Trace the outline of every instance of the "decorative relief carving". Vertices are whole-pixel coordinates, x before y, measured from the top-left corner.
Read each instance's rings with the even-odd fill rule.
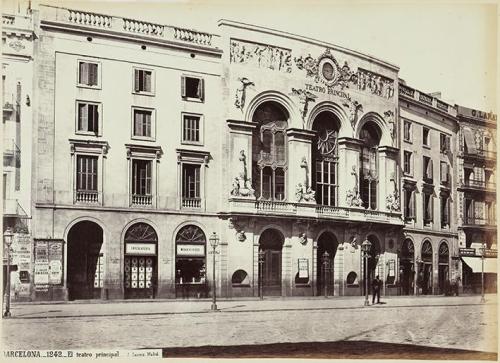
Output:
[[[317,96],[308,91],[307,91],[303,89],[298,89],[292,88],[292,94],[295,95],[299,96],[301,102],[304,106],[301,114],[303,122],[303,130],[305,127],[306,118],[308,111],[308,106],[309,102],[315,102]]]
[[[14,49],[14,50],[18,52],[26,48],[24,44],[21,41],[17,40],[9,43],[9,46]]]
[[[338,85],[341,89],[348,88],[350,83],[356,83],[356,76],[350,69],[346,61],[341,68],[335,58],[331,53],[331,51],[328,47],[323,54],[322,54],[316,59],[309,54],[305,57],[293,58],[298,69],[306,71],[306,76],[313,78],[316,82],[320,82],[324,84],[329,88],[332,88]]]
[[[363,111],[363,106],[357,101],[353,101],[349,99],[350,100],[346,100],[342,105],[348,108],[348,114],[349,120],[354,131],[356,123],[357,123],[358,119],[358,112],[362,113]]]
[[[302,202],[315,203],[315,192],[310,188],[308,180],[308,166],[307,161],[305,157],[302,157],[300,168],[304,169],[304,178],[303,182],[299,182],[296,187],[296,198],[297,202]]]
[[[358,177],[355,164],[353,165],[351,173],[352,176],[353,174],[355,185],[354,183],[354,187],[352,190],[348,190],[346,194],[346,201],[348,206],[353,207],[362,207],[363,203],[360,197],[358,185]]]
[[[358,89],[363,91],[367,90],[376,95],[389,99],[393,98],[394,94],[394,80],[363,69],[358,69],[357,76],[357,83]]]
[[[243,242],[246,240],[246,236],[244,231],[243,226],[240,225],[235,218],[229,218],[229,228],[231,229],[235,229],[236,231],[236,236],[239,242]]]
[[[281,71],[287,73],[291,73],[292,69],[291,52],[289,49],[282,48],[274,46],[246,41],[231,39],[230,46],[230,63],[245,63],[260,68],[264,68]]]
[[[394,116],[394,112],[391,110],[389,110],[383,113],[388,126],[390,135],[392,141],[393,147],[396,141],[396,128]]]
[[[231,195],[241,197],[254,197],[254,189],[252,188],[251,181],[248,177],[246,161],[246,156],[243,149],[241,150],[239,160],[241,164],[240,169],[238,176],[234,180],[232,186]]]
[[[302,245],[306,245],[307,243],[307,234],[304,232],[299,235],[299,241]]]
[[[245,105],[246,97],[246,88],[250,86],[255,86],[254,82],[251,81],[247,78],[245,77],[237,79],[241,82],[241,86],[236,90],[235,99],[235,106],[243,112],[243,109]]]

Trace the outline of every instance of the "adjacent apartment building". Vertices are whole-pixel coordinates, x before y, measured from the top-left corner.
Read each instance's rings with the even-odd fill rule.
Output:
[[[29,134],[32,162],[27,181],[30,188],[31,243],[30,300],[48,300],[150,298],[199,298],[211,296],[215,279],[217,293],[223,297],[346,295],[364,294],[364,282],[378,274],[383,280],[383,294],[440,294],[462,274],[459,255],[457,184],[460,130],[456,107],[404,85],[398,78],[399,67],[379,59],[325,42],[224,19],[219,22],[219,35],[120,17],[42,5],[33,14],[32,98],[32,130]],[[362,242],[370,241],[370,249],[363,260]]]

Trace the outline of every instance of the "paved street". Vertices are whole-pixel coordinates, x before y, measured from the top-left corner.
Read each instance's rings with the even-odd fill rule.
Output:
[[[3,321],[2,342],[4,349],[91,349],[188,348],[195,352],[193,347],[251,345],[254,353],[262,352],[254,346],[275,343],[307,343],[317,342],[316,347],[333,342],[349,343],[364,342],[374,350],[381,349],[383,343],[487,352],[497,352],[497,337],[496,296],[487,296],[487,304],[479,304],[480,296],[442,297],[391,297],[384,300],[385,304],[363,307],[363,297],[317,299],[230,300],[218,302],[219,312],[210,312],[210,301],[173,301],[37,304],[14,305],[12,311],[14,318]],[[182,355],[182,351],[166,349],[167,353]],[[326,356],[335,358],[335,350]]]

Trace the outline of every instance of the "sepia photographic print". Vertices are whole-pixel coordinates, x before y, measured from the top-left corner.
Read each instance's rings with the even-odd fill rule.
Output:
[[[453,360],[498,360],[497,279],[497,4],[493,2],[259,1],[84,1],[4,0],[2,6],[2,191],[3,275],[0,360],[47,359],[63,362],[84,358],[95,360],[194,358]]]

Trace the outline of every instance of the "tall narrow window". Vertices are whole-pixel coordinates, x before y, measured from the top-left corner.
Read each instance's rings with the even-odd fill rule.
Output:
[[[360,171],[360,195],[363,202],[363,206],[368,209],[377,209],[377,193],[378,171],[378,146],[380,139],[380,132],[375,124],[370,122],[364,125],[360,133],[360,138],[362,142],[360,157],[360,162],[361,166]]]
[[[427,192],[424,191],[423,195],[424,213],[424,225],[430,225],[433,221],[433,197],[431,193]]]
[[[133,109],[133,136],[151,138],[152,136],[152,110],[137,109]]]
[[[284,110],[277,104],[273,102],[266,102],[258,107],[253,116],[253,121],[258,123],[259,125],[254,132],[253,139],[253,153],[252,166],[253,170],[252,175],[257,197],[260,199],[281,201],[286,199],[286,175],[287,157],[286,138],[285,131],[288,117]]]
[[[404,140],[407,141],[412,141],[411,126],[411,122],[409,121],[404,121]]]
[[[321,205],[329,206],[333,206],[337,205],[337,190],[338,186],[337,177],[338,160],[337,145],[339,122],[335,115],[326,111],[319,114],[315,119],[313,125],[313,130],[316,131],[316,138],[313,147],[313,156],[314,160],[312,176],[314,181],[314,189],[316,192],[316,202]]]
[[[183,207],[192,208],[201,208],[200,185],[200,165],[188,164],[182,164],[182,189]]]
[[[464,215],[465,224],[475,224],[475,205],[474,200],[466,198],[465,200],[465,204]]]
[[[404,151],[404,173],[410,175],[412,174],[412,167],[411,165],[412,153],[408,151]]]
[[[99,132],[99,105],[91,103],[83,102],[77,102],[77,131],[79,132],[92,133],[97,135]]]
[[[404,190],[404,204],[405,202],[404,213],[405,221],[410,222],[408,221],[412,221],[416,222],[415,203],[415,193],[414,189],[406,188]]]
[[[138,69],[134,69],[134,91],[137,92],[152,93],[152,79],[153,75],[152,71],[148,70]]]
[[[84,202],[98,202],[98,156],[78,155],[76,159],[76,200]]]
[[[182,142],[187,143],[201,143],[201,117],[197,115],[184,114],[182,118]]]
[[[426,156],[423,156],[423,177],[424,181],[428,183],[432,183],[433,181],[433,162],[431,158]]]
[[[79,63],[79,84],[87,86],[98,86],[98,63],[85,62],[81,61]]]
[[[428,146],[430,146],[430,130],[428,128],[424,127],[423,128],[423,145]]]
[[[441,228],[448,228],[450,223],[450,199],[448,194],[442,194],[440,198],[441,216]]]
[[[448,185],[449,185],[450,179],[449,164],[446,162],[441,161],[440,164],[441,182],[441,184]]]
[[[445,154],[450,151],[450,137],[444,134],[440,134],[440,152]]]
[[[133,204],[146,205],[152,204],[152,160],[147,160],[133,159],[132,162],[132,200]]]

